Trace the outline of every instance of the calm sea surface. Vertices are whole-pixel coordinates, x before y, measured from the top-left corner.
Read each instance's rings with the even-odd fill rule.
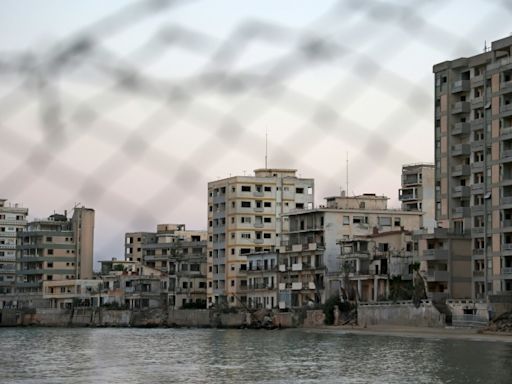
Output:
[[[512,343],[499,343],[456,340],[337,334],[298,330],[265,331],[238,330],[178,329],[100,329],[88,328],[66,329],[41,328],[9,329],[0,329],[0,383],[248,383],[496,383],[512,383]]]

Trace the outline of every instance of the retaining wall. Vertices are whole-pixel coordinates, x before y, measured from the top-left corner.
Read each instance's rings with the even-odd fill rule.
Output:
[[[395,303],[388,302],[382,303],[360,303],[358,306],[358,324],[363,326],[370,325],[388,325],[407,326],[430,327],[445,327],[445,315],[439,312],[433,305],[431,301],[425,300],[417,307],[411,302],[408,301]]]

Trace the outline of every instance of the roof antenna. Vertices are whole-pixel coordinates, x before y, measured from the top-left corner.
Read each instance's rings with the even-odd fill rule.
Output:
[[[486,40],[484,40],[484,52],[487,52],[487,47]]]
[[[265,169],[268,169],[268,131],[266,128],[265,135]]]
[[[348,150],[346,153],[346,191],[348,197],[349,191],[349,167]]]

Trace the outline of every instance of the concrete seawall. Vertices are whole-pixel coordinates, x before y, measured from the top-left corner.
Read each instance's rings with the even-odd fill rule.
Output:
[[[205,327],[228,328],[240,328],[248,325],[246,313],[220,313],[209,310],[169,310],[155,309],[138,311],[124,310],[115,310],[99,308],[77,308],[73,309],[32,309],[26,310],[6,309],[0,310],[0,326],[40,326],[61,327],[72,326],[85,327],[89,326],[98,327],[159,327],[163,326],[176,327]]]
[[[410,301],[403,302],[391,303],[392,302],[374,304],[362,303],[358,306],[358,322],[359,326],[382,325],[411,326],[422,327],[445,327],[445,315],[439,312],[435,306],[429,301],[424,301],[417,307]]]

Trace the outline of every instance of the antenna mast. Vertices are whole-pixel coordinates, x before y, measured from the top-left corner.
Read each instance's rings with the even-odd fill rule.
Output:
[[[268,132],[266,128],[265,137],[265,169],[269,168],[268,167],[268,162],[267,164],[268,158]]]
[[[349,194],[349,169],[348,150],[346,153],[346,189],[347,197]]]

